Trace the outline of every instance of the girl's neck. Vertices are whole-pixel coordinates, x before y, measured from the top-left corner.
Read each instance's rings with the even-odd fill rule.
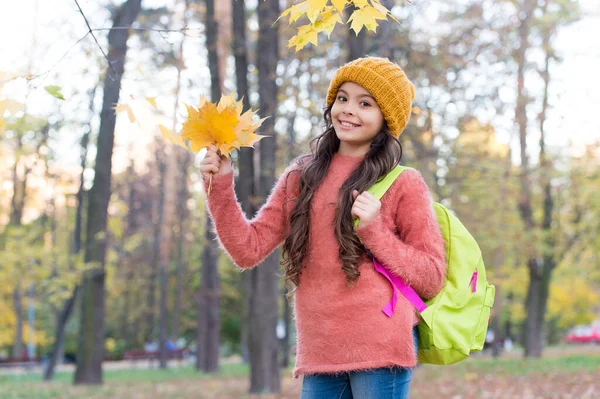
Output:
[[[347,155],[342,153],[338,151],[334,155],[332,160],[332,164],[341,165],[345,165],[349,167],[354,167],[361,162],[364,158],[364,154],[362,155],[358,154],[354,155]]]
[[[370,146],[362,147],[353,147],[348,145],[344,145],[344,142],[341,142],[337,152],[340,156],[344,157],[363,158],[368,151]]]

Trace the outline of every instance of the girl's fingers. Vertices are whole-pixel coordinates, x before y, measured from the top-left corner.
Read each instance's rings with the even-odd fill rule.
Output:
[[[218,166],[212,164],[208,164],[206,165],[202,165],[200,168],[201,173],[205,174],[206,173],[214,173],[218,172],[219,169]]]
[[[208,152],[205,158],[208,161],[215,161],[219,159],[218,154],[217,156],[216,152]]]
[[[362,196],[358,196],[355,201],[354,203],[357,204],[369,204],[371,201]]]
[[[362,220],[367,218],[367,216],[362,212],[353,212],[352,215],[353,218]]]
[[[374,195],[367,191],[364,191],[362,194],[367,198],[374,200],[376,200],[376,197]]]
[[[367,211],[363,209],[358,208],[354,208],[350,211],[352,215],[360,218],[364,218],[367,214]]]
[[[352,208],[353,209],[365,211],[366,209],[367,208],[363,205],[365,204],[357,204],[355,203]]]
[[[355,203],[364,204],[366,205],[371,204],[377,201],[377,199],[373,197],[374,198],[370,198],[366,196],[364,196],[364,193],[363,193],[356,198]]]

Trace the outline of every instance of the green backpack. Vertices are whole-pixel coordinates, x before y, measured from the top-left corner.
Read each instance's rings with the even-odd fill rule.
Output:
[[[419,342],[418,355],[419,363],[425,363],[443,365],[456,363],[468,357],[470,352],[483,350],[491,309],[494,302],[495,286],[488,284],[481,252],[475,240],[456,216],[439,203],[434,202],[433,206],[446,244],[446,258],[447,266],[446,281],[443,288],[435,297],[424,302],[400,277],[392,274],[373,257],[375,268],[388,279],[394,287],[392,300],[382,310],[391,318],[397,298],[398,290],[419,310],[422,322],[417,325]],[[412,170],[408,167],[397,166],[367,191],[380,199],[398,176],[405,170]]]

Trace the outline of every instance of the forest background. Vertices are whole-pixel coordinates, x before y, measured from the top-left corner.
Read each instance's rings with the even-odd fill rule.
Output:
[[[249,218],[262,205],[279,173],[323,130],[321,112],[328,84],[337,66],[363,55],[385,56],[399,63],[418,89],[411,120],[401,138],[404,150],[403,163],[420,169],[436,199],[455,211],[480,244],[491,282],[498,288],[490,326],[496,338],[495,355],[502,352],[501,342],[510,337],[525,357],[542,357],[544,347],[559,344],[573,326],[591,323],[600,317],[600,199],[596,193],[600,190],[600,123],[595,114],[600,101],[600,46],[600,7],[592,0],[478,0],[411,2],[380,0],[399,22],[380,20],[375,32],[363,28],[358,36],[348,25],[337,24],[329,38],[321,32],[317,43],[298,49],[287,45],[299,28],[285,17],[274,23],[291,1],[156,1],[92,2],[30,0],[0,6],[0,91],[0,356],[7,361],[43,359],[45,377],[51,380],[56,363],[77,358],[73,380],[81,385],[102,383],[102,362],[122,359],[127,351],[158,343],[161,367],[167,367],[167,340],[192,352],[196,369],[214,373],[223,359],[238,355],[250,365],[250,391],[279,391],[281,366],[287,367],[293,357],[294,322],[280,276],[277,251],[251,272],[241,273],[214,243],[197,166],[201,157],[171,143],[186,116],[185,104],[196,104],[201,94],[215,101],[233,91],[262,116],[270,116],[257,133],[269,136],[253,148],[235,152],[237,196]],[[347,21],[353,6],[348,6],[341,17]]]

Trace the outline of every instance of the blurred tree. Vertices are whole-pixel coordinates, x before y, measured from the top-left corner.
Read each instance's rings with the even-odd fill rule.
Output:
[[[206,372],[216,372],[219,368],[220,321],[219,303],[220,289],[220,283],[218,267],[218,247],[211,218],[207,215],[206,220],[205,237],[200,290],[199,294],[196,369]],[[216,102],[220,99],[222,92],[223,78],[220,74],[219,67],[218,40],[219,26],[215,17],[215,0],[206,0],[206,46],[208,50],[208,63],[211,79],[211,101]]]
[[[501,325],[504,301],[503,296],[511,292],[511,286],[507,284],[505,293],[503,289],[508,278],[514,273],[515,265],[520,259],[518,255],[522,249],[520,245],[522,226],[516,207],[518,189],[516,177],[512,166],[510,146],[498,142],[494,128],[490,124],[483,125],[473,116],[464,116],[459,122],[459,134],[453,144],[451,156],[448,160],[448,172],[445,176],[444,200],[458,216],[478,242],[485,260],[489,281],[493,281],[496,287],[496,302],[492,313],[491,327],[495,332],[497,339],[493,348],[493,354],[498,356],[503,336]]]
[[[243,99],[243,109],[250,109],[250,97],[248,79],[248,49],[246,30],[247,25],[245,0],[232,0],[232,51],[235,62],[235,75],[237,95]],[[238,175],[235,184],[236,195],[247,218],[253,217],[255,212],[256,175],[254,165],[255,151],[253,147],[242,147],[238,152]],[[248,300],[242,304],[240,336],[242,356],[244,361],[248,362]],[[251,295],[250,274],[242,273],[244,297],[248,299]]]
[[[279,288],[279,251],[275,250],[259,265],[248,272],[251,276],[251,295],[249,299],[249,348],[251,372],[250,379],[250,393],[280,392],[280,374],[278,356],[279,343],[276,333],[279,311],[278,306]],[[279,3],[275,1],[258,3],[258,15],[259,33],[256,59],[257,59],[259,105],[260,112],[271,117],[264,122],[262,132],[271,138],[264,139],[259,143],[260,153],[260,175],[257,193],[262,202],[266,201],[275,183],[276,159],[275,160],[277,146],[275,126],[275,117],[278,105],[277,66],[279,59],[279,40],[277,27],[272,24],[280,15]]]
[[[525,357],[541,357],[544,344],[544,326],[552,272],[560,261],[562,254],[557,252],[555,244],[557,239],[553,225],[555,200],[552,185],[553,167],[546,148],[546,137],[544,127],[548,105],[548,88],[550,83],[549,64],[554,55],[550,40],[559,26],[573,22],[577,15],[578,2],[549,0],[538,2],[534,0],[523,0],[516,5],[519,18],[518,32],[519,45],[514,56],[517,66],[517,102],[515,110],[515,119],[518,126],[521,164],[520,177],[521,188],[518,207],[524,224],[528,243],[526,264],[529,272],[529,283],[525,305],[527,315],[525,319],[523,339]],[[530,101],[525,85],[525,79],[528,62],[526,56],[532,47],[531,39],[535,33],[540,37],[545,55],[541,73],[544,85],[541,110],[538,119],[540,126],[539,155],[539,178],[533,175],[528,146],[528,124],[527,108]],[[541,221],[536,221],[533,191],[537,182],[543,192],[541,211]]]
[[[22,225],[25,206],[28,195],[28,179],[42,156],[40,150],[47,142],[50,125],[47,120],[25,113],[20,117],[4,122],[6,131],[4,139],[11,141],[14,147],[12,152],[14,159],[12,166],[12,190],[9,211],[9,222],[4,231],[0,246],[0,250],[5,249],[8,242],[8,236],[13,229],[19,230]],[[12,352],[13,357],[20,357],[24,354],[23,345],[23,291],[26,274],[16,272],[14,276],[14,284],[12,294],[12,299],[15,315],[15,321],[14,338]],[[25,268],[29,261],[26,256],[22,261],[12,265],[17,272],[21,267]]]
[[[77,206],[76,204],[75,226],[72,241],[69,252],[74,256],[78,257],[81,251],[83,217],[84,195],[84,173],[86,169],[86,162],[91,131],[92,131],[91,122],[94,111],[94,100],[97,88],[95,86],[89,93],[89,100],[90,122],[86,127],[80,142],[81,150],[80,164],[81,170],[79,180],[79,187],[76,196]],[[56,364],[61,361],[63,352],[65,328],[73,310],[79,290],[79,283],[73,289],[71,296],[62,303],[59,311],[56,316],[56,326],[53,347],[49,359],[48,364],[44,372],[44,381],[52,380]],[[70,268],[75,270],[75,266],[71,264]],[[73,263],[72,259],[69,263]]]
[[[347,30],[347,42],[346,40],[347,47],[346,62],[348,62],[356,59],[365,56],[365,40],[366,28],[362,28],[364,29],[360,33],[350,29]],[[346,6],[344,11],[346,20],[348,20],[351,16],[358,8],[353,4]]]
[[[153,222],[154,232],[153,242],[152,273],[149,293],[153,302],[148,302],[148,312],[153,315],[154,280],[158,277],[159,285],[159,332],[158,336],[159,346],[159,367],[164,370],[167,366],[167,356],[168,356],[166,344],[167,340],[167,296],[168,274],[167,269],[169,261],[168,255],[163,247],[163,234],[165,215],[165,198],[167,167],[167,162],[165,154],[166,144],[157,139],[155,154],[159,177],[158,192],[158,202],[156,203],[155,218]]]
[[[114,29],[108,33],[108,68],[104,82],[104,92],[99,131],[95,167],[94,183],[89,195],[85,258],[85,263],[93,263],[93,268],[85,273],[81,290],[82,296],[79,347],[77,355],[77,364],[74,376],[74,384],[102,384],[102,363],[104,356],[105,276],[104,266],[106,253],[107,213],[111,190],[111,178],[115,120],[114,105],[118,103],[121,82],[127,50],[128,29]],[[113,14],[113,27],[126,28],[131,26],[141,8],[141,0],[128,0]]]
[[[189,216],[188,203],[190,199],[189,180],[189,170],[193,162],[193,156],[189,151],[176,147],[174,149],[176,155],[178,167],[177,185],[176,224],[175,228],[176,234],[174,238],[176,247],[175,264],[176,262],[176,282],[174,292],[174,302],[173,317],[171,331],[171,335],[175,340],[180,337],[181,329],[182,307],[182,299],[185,273],[186,273],[188,260],[185,255],[184,250],[187,239],[188,224],[187,220]],[[184,46],[186,35],[182,35],[177,52],[176,57],[177,61],[175,65],[177,73],[173,114],[173,120],[172,131],[176,130],[178,120],[177,118],[182,88],[182,73],[185,67],[184,56]],[[183,0],[184,6],[182,16],[182,24],[184,27],[188,26],[189,0]]]

